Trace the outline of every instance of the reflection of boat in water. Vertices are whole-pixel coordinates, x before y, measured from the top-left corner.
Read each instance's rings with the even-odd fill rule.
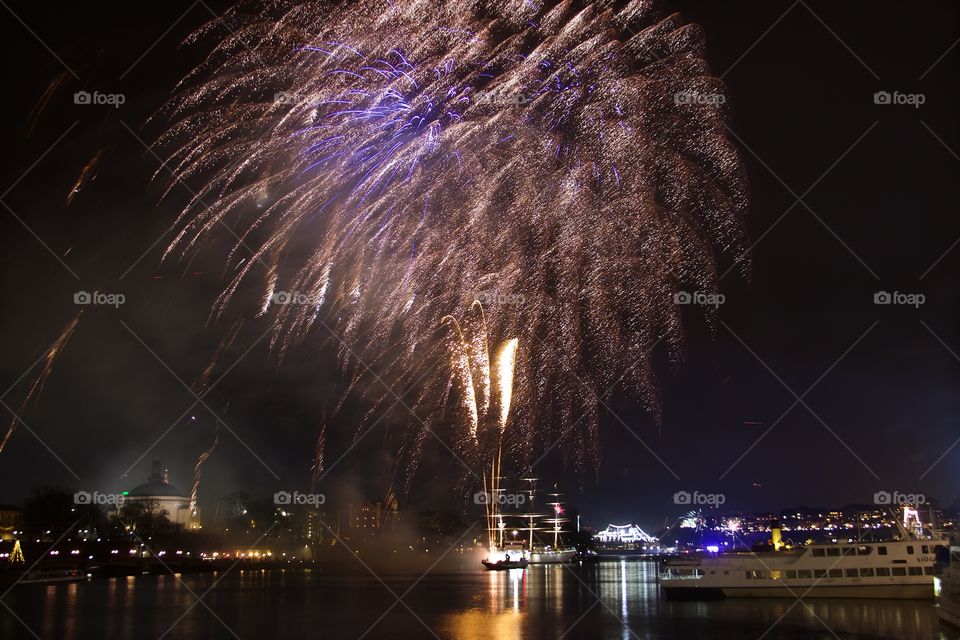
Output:
[[[927,538],[911,532],[897,522],[901,538],[879,542],[837,542],[790,548],[782,544],[779,527],[773,528],[773,551],[716,553],[716,548],[698,558],[667,561],[661,573],[661,585],[667,597],[700,599],[715,597],[797,597],[798,593],[818,598],[930,598],[933,593],[934,560],[938,547],[945,546],[946,540],[939,537]]]
[[[563,549],[553,549],[549,547],[535,548],[530,554],[530,564],[557,564],[567,562],[572,560],[577,556],[577,552],[575,548]]]

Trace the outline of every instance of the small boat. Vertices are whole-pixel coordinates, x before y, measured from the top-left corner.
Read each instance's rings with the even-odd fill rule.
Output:
[[[497,561],[493,561],[485,558],[481,563],[489,570],[525,569],[528,566],[529,562],[526,558],[521,558],[517,560],[504,559]]]
[[[43,584],[63,582],[73,582],[87,580],[88,576],[80,570],[48,570],[32,571],[19,580],[17,584]]]

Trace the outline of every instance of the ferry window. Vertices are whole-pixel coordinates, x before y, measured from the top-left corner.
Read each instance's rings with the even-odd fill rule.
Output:
[[[906,568],[904,567],[893,567],[892,570],[892,575],[895,576],[905,576],[906,574]]]
[[[756,570],[752,572],[752,577],[756,579],[761,579],[766,577],[766,571]]]
[[[927,575],[934,575],[934,567],[930,566],[926,566],[925,568],[924,566],[924,574]]]
[[[812,576],[811,571],[809,570],[798,570],[797,573],[798,578],[811,578]]]
[[[878,549],[878,555],[887,555],[887,548],[884,546],[879,546]]]
[[[845,570],[845,573],[846,577],[857,577],[858,575],[858,570],[855,568],[849,568]]]
[[[911,566],[913,567],[908,567],[908,575],[922,575],[923,573],[923,567],[915,566]]]
[[[812,555],[815,557],[821,557],[825,556],[825,551],[824,549],[814,548],[812,551]]]
[[[906,546],[907,554],[911,555],[914,554],[914,547],[911,545]]]
[[[750,571],[745,571],[745,578],[748,579],[752,579],[752,572]]]
[[[830,569],[829,572],[829,577],[833,578],[842,577],[844,572],[840,569]]]
[[[840,549],[838,548],[830,548],[825,551],[827,551],[826,555],[829,556],[840,556]]]
[[[871,555],[873,547],[866,545],[861,545],[857,547],[857,555],[863,555],[861,556]]]
[[[702,569],[696,569],[693,573],[694,576],[702,576],[705,574],[704,573]]]
[[[874,575],[874,569],[872,568],[862,568],[858,571],[860,571],[860,577],[873,577]]]
[[[929,546],[927,545],[921,545],[921,549],[923,554],[928,554],[929,552]]]
[[[778,580],[782,578],[782,571],[778,570],[771,570],[769,574],[770,579]]]
[[[855,555],[857,550],[853,547],[844,547],[842,550],[842,555],[846,556],[851,555]]]
[[[813,573],[815,578],[822,578],[826,577],[827,574],[826,570],[819,569],[815,569]]]
[[[876,576],[889,576],[890,574],[890,569],[886,567],[879,567],[881,568],[876,568]]]
[[[795,570],[786,570],[786,578],[791,578],[789,579],[796,578],[797,576],[797,571]]]

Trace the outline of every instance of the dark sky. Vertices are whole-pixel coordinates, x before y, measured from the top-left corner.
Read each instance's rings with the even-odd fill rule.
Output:
[[[948,504],[960,493],[960,437],[958,295],[960,220],[956,214],[960,143],[957,125],[960,7],[945,1],[910,7],[901,2],[675,1],[671,5],[706,30],[709,63],[730,87],[733,134],[739,142],[751,183],[752,276],[747,281],[734,270],[721,283],[726,299],[712,331],[692,313],[686,361],[663,380],[664,414],[660,428],[632,399],[616,393],[601,420],[603,462],[598,475],[577,480],[549,458],[540,473],[557,480],[593,525],[634,520],[653,529],[678,512],[671,499],[677,490],[723,493],[729,509],[746,511],[870,502],[875,491],[920,492]],[[160,162],[143,148],[160,130],[147,122],[200,53],[177,47],[186,35],[212,16],[202,4],[174,3],[65,5],[54,10],[38,3],[11,2],[2,24],[1,54],[8,62],[3,103],[4,153],[0,162],[0,234],[4,304],[2,343],[3,402],[16,411],[34,373],[9,389],[73,318],[76,290],[122,292],[128,301],[119,309],[89,309],[39,397],[23,414],[25,422],[0,458],[0,501],[20,502],[38,483],[112,491],[140,482],[154,456],[167,460],[174,483],[188,490],[194,458],[212,439],[214,417],[181,384],[195,381],[230,324],[206,324],[212,300],[223,283],[222,245],[192,265],[160,264],[162,236],[189,194],[176,190],[161,203],[161,181],[150,183]],[[262,344],[250,351],[205,400],[231,428],[205,470],[204,505],[236,489],[263,494],[304,484],[325,400],[336,395],[339,382],[320,339],[307,343],[278,369]],[[382,437],[371,436],[340,462],[336,482],[372,494],[387,482]],[[453,464],[440,448],[430,451],[410,501],[424,508],[441,500]],[[100,150],[97,178],[66,207],[65,197],[83,166]],[[125,94],[120,107],[73,105],[73,93],[82,90]],[[877,291],[925,294],[921,307],[873,304]],[[923,106],[874,104],[877,91],[924,95]],[[228,367],[259,337],[264,327],[247,325],[225,361]],[[347,449],[352,424],[332,433],[328,461]],[[52,81],[67,74],[42,111],[31,113]]]

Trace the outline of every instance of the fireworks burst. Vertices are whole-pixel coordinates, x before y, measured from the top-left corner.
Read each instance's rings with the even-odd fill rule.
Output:
[[[227,261],[234,272],[214,306],[215,316],[250,301],[245,283],[262,284],[255,308],[274,323],[273,347],[281,357],[314,327],[336,334],[344,367],[358,379],[368,368],[399,390],[422,379],[428,361],[452,339],[460,345],[454,372],[471,382],[461,386],[470,429],[453,443],[460,452],[474,446],[492,401],[491,385],[500,383],[498,419],[501,432],[509,416],[515,451],[528,458],[563,435],[577,467],[597,461],[598,396],[618,380],[656,413],[658,400],[651,352],[659,342],[675,361],[682,345],[681,310],[672,299],[679,290],[716,291],[718,260],[743,249],[747,192],[739,156],[725,134],[725,101],[686,98],[724,95],[704,60],[701,32],[648,0],[581,2],[437,2],[243,3],[223,17],[230,30],[200,67],[188,76],[164,113],[174,124],[161,138],[177,180],[197,186],[167,253],[190,257],[224,224],[240,235]],[[414,463],[451,385],[427,382],[413,409],[421,416],[403,450]],[[451,338],[445,316],[460,314],[479,298],[488,309],[483,329]],[[511,379],[486,362],[487,340],[499,346]],[[217,20],[191,37],[194,42],[214,35],[224,22]],[[370,414],[394,400],[386,393]]]

